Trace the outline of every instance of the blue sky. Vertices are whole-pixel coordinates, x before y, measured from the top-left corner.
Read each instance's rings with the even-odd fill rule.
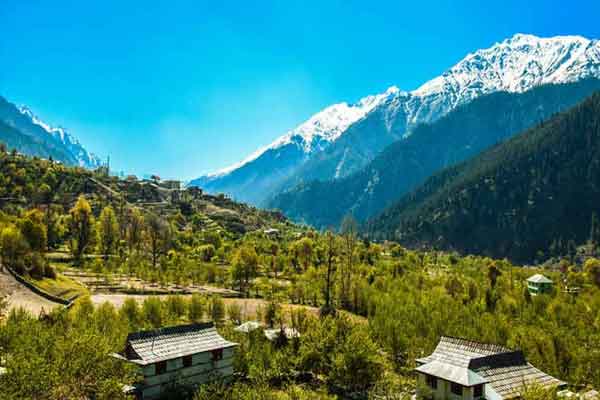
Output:
[[[493,2],[475,1],[275,1],[201,1],[197,0],[141,1],[105,0],[101,2],[85,1],[0,0],[0,94],[13,102],[26,104],[48,123],[67,127],[88,149],[102,156],[110,155],[113,167],[138,174],[151,173],[188,179],[235,162],[284,133],[329,104],[344,101],[353,102],[366,95],[380,92],[393,85],[409,91],[447,69],[469,52],[491,45],[518,32],[541,35],[577,34],[600,39],[600,2],[596,1],[548,1],[529,0]]]

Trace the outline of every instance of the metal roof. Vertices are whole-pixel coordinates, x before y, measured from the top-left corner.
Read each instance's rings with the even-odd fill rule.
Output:
[[[513,350],[497,345],[480,343],[463,339],[447,337],[442,337],[435,350],[430,356],[417,360],[422,365],[416,368],[416,371],[431,375],[466,386],[471,386],[486,382],[504,399],[511,399],[519,397],[520,393],[526,385],[536,384],[546,388],[561,386],[565,383],[539,370],[527,362],[522,352]]]
[[[527,279],[528,282],[537,283],[553,283],[553,281],[543,275],[540,274],[536,274]]]
[[[433,361],[440,361],[449,364],[465,368],[469,367],[470,362],[474,359],[501,353],[509,352],[509,349],[497,345],[480,343],[464,339],[443,336],[432,354],[427,357],[416,360],[424,364]]]
[[[416,368],[416,371],[444,379],[444,380],[457,383],[469,387],[489,382],[488,381],[469,369],[464,367],[459,367],[439,361],[433,361]]]
[[[237,346],[237,343],[229,342],[219,335],[213,323],[206,323],[186,325],[162,328],[155,330],[145,331],[129,334],[127,338],[125,351],[117,357],[141,365],[146,365],[194,354]]]
[[[559,380],[541,371],[528,363],[498,367],[487,367],[478,369],[477,373],[488,380],[494,391],[500,395],[504,399],[513,399],[521,397],[521,392],[526,386],[534,384],[543,388],[548,389],[565,385],[565,382]]]

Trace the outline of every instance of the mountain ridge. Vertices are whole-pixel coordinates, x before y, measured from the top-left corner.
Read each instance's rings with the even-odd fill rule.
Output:
[[[387,145],[410,134],[411,130],[420,123],[433,122],[459,105],[467,103],[482,95],[498,91],[524,91],[543,84],[552,83],[567,83],[591,77],[600,77],[600,42],[579,36],[558,36],[551,38],[540,38],[532,35],[518,34],[486,49],[481,49],[469,54],[443,74],[425,83],[410,93],[396,88],[362,117],[345,126],[339,127],[342,132],[329,136],[335,138],[309,153],[298,151],[287,165],[280,167],[277,160],[282,157],[276,155],[277,147],[268,147],[254,158],[237,168],[233,167],[220,174],[209,174],[194,180],[189,184],[203,187],[208,192],[224,192],[236,198],[260,205],[275,192],[285,190],[308,180],[340,178],[349,175],[362,167]],[[276,171],[272,175],[268,169],[258,169],[251,171],[253,162],[264,156],[270,161],[261,163]],[[374,136],[365,141],[366,134]],[[255,183],[258,189],[251,189]],[[365,143],[373,147],[364,147]]]
[[[365,224],[365,229],[369,236],[376,239],[392,238],[410,247],[432,246],[437,248],[501,258],[506,257],[523,263],[550,256],[547,251],[565,254],[568,241],[579,245],[589,239],[593,217],[599,210],[600,198],[600,92],[597,91],[580,104],[462,163],[443,170],[430,177],[421,185]]]
[[[435,122],[418,126],[414,129],[414,133],[404,140],[397,141],[389,145],[360,170],[343,178],[324,181],[315,180],[301,184],[278,194],[267,203],[269,207],[279,209],[291,219],[319,227],[338,227],[345,215],[353,215],[359,222],[375,215],[421,183],[433,173],[474,156],[478,153],[550,117],[554,114],[568,109],[600,88],[600,80],[590,79],[573,83],[557,85],[544,85],[522,93],[495,92],[478,98],[469,103],[459,106]]]
[[[58,161],[71,165],[94,169],[102,165],[101,160],[95,155],[87,151],[80,142],[63,127],[54,127],[38,118],[31,109],[24,105],[17,106],[0,96],[0,121],[4,127],[0,131],[0,140],[5,139],[10,147],[29,155],[47,158],[52,157]]]

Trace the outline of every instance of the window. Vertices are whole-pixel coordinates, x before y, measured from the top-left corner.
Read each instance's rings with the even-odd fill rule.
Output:
[[[452,383],[451,384],[451,391],[453,394],[462,396],[463,394],[463,388],[460,384]]]
[[[223,349],[214,349],[216,350],[212,350],[212,360],[213,362],[218,361],[223,359]]]
[[[476,385],[474,388],[474,396],[475,398],[484,396],[483,395],[483,385]]]
[[[155,364],[155,375],[160,375],[166,373],[167,369],[167,361],[161,361]]]
[[[433,389],[437,389],[437,378],[433,376],[429,375],[426,375],[426,382],[429,387]]]
[[[183,367],[191,367],[193,364],[193,356],[191,355],[187,355],[182,357]]]

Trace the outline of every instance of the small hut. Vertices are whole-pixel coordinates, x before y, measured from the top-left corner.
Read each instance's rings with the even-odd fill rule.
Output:
[[[533,296],[535,296],[539,294],[548,293],[552,291],[553,281],[543,275],[539,274],[536,274],[527,279],[527,284],[529,293]]]

